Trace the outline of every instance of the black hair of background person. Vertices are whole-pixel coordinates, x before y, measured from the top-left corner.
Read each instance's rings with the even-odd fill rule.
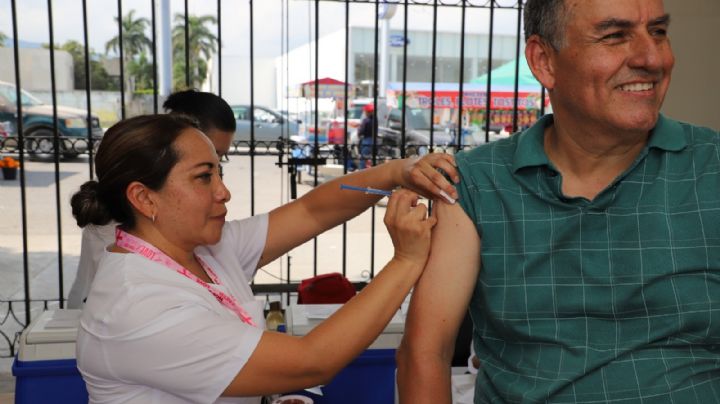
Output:
[[[119,223],[127,229],[132,229],[135,225],[135,215],[132,207],[126,196],[126,191],[130,183],[138,181],[155,192],[163,187],[171,170],[177,163],[180,157],[173,145],[175,141],[186,129],[197,128],[195,121],[183,114],[160,114],[139,116],[123,120],[112,126],[105,134],[95,157],[97,180],[86,181],[71,198],[72,213],[79,227],[83,227],[89,224],[105,225],[112,221]],[[148,167],[148,161],[154,162]]]
[[[225,100],[214,94],[190,89],[176,92],[168,96],[163,105],[165,111],[171,113],[179,113],[191,116],[198,121],[201,130],[205,132],[214,129],[220,130],[226,132],[234,132],[236,128],[235,118],[231,108]]]

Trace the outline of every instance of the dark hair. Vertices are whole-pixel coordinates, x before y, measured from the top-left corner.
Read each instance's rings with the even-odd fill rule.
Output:
[[[162,188],[170,171],[181,157],[173,144],[180,133],[189,128],[197,128],[196,123],[190,118],[177,114],[139,116],[118,122],[105,133],[95,158],[95,168],[98,179],[85,182],[71,198],[72,213],[80,227],[90,224],[103,225],[115,220],[128,228],[134,228],[135,218],[130,204],[125,195],[128,185],[135,180],[154,190]]]
[[[524,20],[525,40],[527,41],[531,35],[537,35],[546,41],[557,50],[561,48],[564,44],[564,30],[568,11],[565,6],[565,0],[527,0],[524,9]]]
[[[187,115],[197,120],[202,131],[206,132],[213,129],[216,129],[228,132],[234,132],[236,128],[236,123],[234,114],[227,102],[217,95],[207,92],[202,92],[192,89],[188,90],[180,91],[170,94],[163,104],[165,111],[171,113],[179,113]]]

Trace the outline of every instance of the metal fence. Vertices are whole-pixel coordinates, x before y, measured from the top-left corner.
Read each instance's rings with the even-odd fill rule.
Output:
[[[307,22],[310,47],[314,47],[314,60],[308,61],[314,68],[314,97],[311,110],[313,125],[306,131],[317,134],[308,144],[290,140],[288,125],[283,130],[282,137],[274,141],[256,140],[254,115],[250,114],[250,139],[234,141],[231,154],[243,156],[249,166],[250,215],[256,213],[255,199],[256,189],[255,176],[256,158],[276,159],[277,175],[288,177],[289,196],[293,198],[300,167],[308,167],[314,186],[321,182],[319,166],[331,163],[341,166],[344,174],[351,168],[350,160],[361,158],[347,119],[342,120],[342,140],[323,144],[319,135],[322,130],[319,112],[320,47],[323,7],[334,3],[334,15],[325,18],[344,19],[344,82],[349,82],[351,63],[351,15],[356,7],[374,7],[372,76],[364,79],[370,82],[369,93],[375,105],[383,101],[379,89],[380,78],[380,17],[386,7],[396,7],[402,14],[401,97],[408,92],[408,17],[414,8],[432,9],[432,42],[429,54],[430,72],[429,139],[424,145],[407,137],[408,103],[399,104],[400,123],[394,138],[383,135],[383,128],[374,127],[371,164],[424,152],[454,152],[471,146],[463,143],[463,119],[465,87],[469,78],[465,77],[466,49],[475,44],[467,43],[467,13],[471,10],[484,10],[485,21],[474,21],[487,27],[486,86],[484,94],[484,141],[491,141],[492,129],[490,124],[493,64],[493,45],[498,13],[512,13],[516,21],[514,56],[516,61],[520,61],[522,0],[407,0],[401,1],[349,0],[278,0],[274,15],[280,22],[281,30],[278,34],[283,54],[279,69],[284,72],[289,69],[287,55],[291,52],[290,4],[304,3],[314,18]],[[20,211],[2,213],[20,215],[22,247],[22,265],[12,269],[22,273],[22,299],[0,301],[0,357],[15,356],[17,333],[30,323],[33,311],[64,306],[66,291],[64,287],[64,253],[61,211],[66,209],[59,186],[62,160],[86,155],[89,180],[94,177],[93,155],[102,137],[101,123],[93,113],[91,71],[93,65],[89,46],[91,34],[88,28],[88,0],[82,0],[84,86],[86,113],[83,129],[69,132],[59,117],[56,85],[54,7],[58,0],[47,0],[45,10],[48,17],[48,43],[50,71],[51,118],[42,123],[28,121],[22,92],[24,79],[21,74],[19,27],[39,21],[24,21],[18,17],[18,0],[9,0],[8,13],[11,18],[11,30],[7,35],[13,49],[13,64],[15,97],[14,119],[0,138],[0,154],[19,159]],[[48,209],[55,209],[57,272],[57,298],[34,300],[31,295],[32,275],[30,269],[31,254],[28,248],[28,218],[31,214],[26,192],[26,162],[44,158],[52,169],[56,186],[52,203],[47,203]],[[458,75],[454,82],[458,91],[456,121],[445,124],[444,133],[450,135],[451,141],[440,143],[435,140],[437,79],[438,11],[450,8],[458,11]],[[223,67],[223,43],[227,41],[249,41],[248,75],[241,84],[248,87],[250,109],[254,110],[256,93],[254,36],[259,25],[254,16],[255,3],[251,0],[242,3],[248,8],[247,37],[229,38],[223,36],[223,25],[235,17],[223,15],[223,0],[217,0],[215,19],[217,51],[214,57],[218,66],[215,74],[218,94],[222,96],[223,85],[230,85]],[[156,0],[149,0],[151,65],[152,78],[151,105],[147,113],[157,113],[161,100],[157,63],[159,46],[156,36],[158,21]],[[125,66],[122,18],[117,18],[119,78],[120,120],[128,116],[125,82],[128,66]],[[292,276],[291,261],[287,258],[285,277],[275,283],[252,285],[258,294],[288,294],[297,289],[297,280]],[[194,61],[190,54],[189,1],[184,0],[184,73],[186,87],[192,87],[191,72]],[[519,62],[515,62],[514,103],[510,109],[512,131],[519,129]],[[368,260],[368,278],[374,277],[376,232],[374,206],[371,211],[370,250]],[[342,225],[341,272],[346,275],[348,258],[347,225]],[[117,17],[126,15],[124,0],[108,1],[107,5]],[[317,267],[319,242],[316,238],[312,243],[313,274],[332,271]],[[345,84],[340,117],[348,117],[351,89]],[[289,77],[283,72],[277,86],[284,88],[282,97],[289,97]],[[545,102],[540,102],[538,114],[544,114]],[[545,90],[538,88],[541,98],[545,100]]]

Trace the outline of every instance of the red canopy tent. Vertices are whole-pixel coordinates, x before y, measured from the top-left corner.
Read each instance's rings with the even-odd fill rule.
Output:
[[[302,92],[302,96],[306,98],[315,98],[316,82],[317,84],[319,98],[333,98],[337,100],[345,98],[345,87],[348,86],[348,92],[351,97],[352,95],[352,85],[329,77],[325,77],[317,80],[312,80],[301,84]]]

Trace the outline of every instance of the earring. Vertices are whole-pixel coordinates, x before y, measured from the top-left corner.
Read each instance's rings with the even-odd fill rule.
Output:
[[[152,214],[151,219],[154,224],[155,222],[156,216],[154,215],[156,214]]]

